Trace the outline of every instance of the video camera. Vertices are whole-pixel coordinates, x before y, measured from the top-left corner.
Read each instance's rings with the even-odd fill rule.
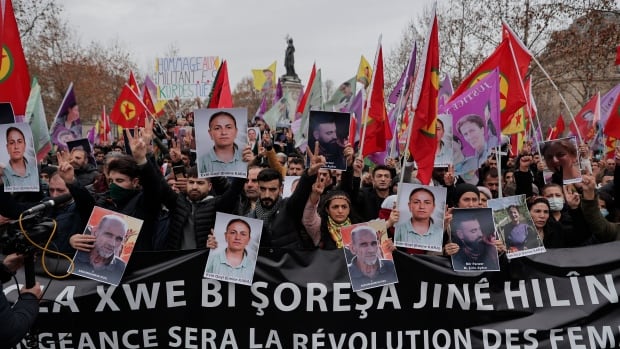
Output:
[[[27,255],[34,252],[35,246],[31,244],[22,232],[18,221],[13,222],[0,227],[0,248],[5,255],[15,253]],[[54,220],[44,217],[40,214],[36,213],[27,216],[22,219],[21,223],[29,238],[34,242],[40,245],[44,245],[48,239],[54,227]]]

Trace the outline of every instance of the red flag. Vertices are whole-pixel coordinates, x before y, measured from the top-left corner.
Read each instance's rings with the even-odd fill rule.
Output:
[[[382,48],[383,47],[379,46],[375,68],[373,72],[372,88],[367,115],[365,128],[364,140],[362,152],[362,156],[366,156],[373,153],[385,151],[386,147],[386,140],[392,137],[387,116],[387,111],[385,106],[384,83],[384,74]]]
[[[550,129],[549,136],[548,134],[547,140],[551,140],[560,138],[560,137],[563,133],[565,129],[565,124],[562,115],[559,115],[559,116],[556,122],[556,125]]]
[[[148,111],[149,112],[154,115],[155,113],[155,107],[149,91],[148,90],[146,88],[143,96],[143,102],[145,106]]]
[[[511,123],[516,112],[527,103],[522,76],[516,66],[525,66],[525,62],[517,63],[516,59],[523,59],[514,54],[511,44],[511,39],[507,38],[502,41],[491,55],[466,78],[462,82],[454,93],[451,100],[457,97],[494,69],[499,67],[500,77],[500,94],[501,116],[500,128],[503,129]]]
[[[595,138],[597,130],[596,129],[596,125],[600,118],[600,94],[598,93],[590,99],[574,118],[574,122],[571,122],[569,129],[573,135],[580,136],[582,141],[586,143],[590,142]]]
[[[15,17],[11,0],[0,0],[0,102],[10,102],[16,116],[24,117],[27,102],[30,92],[30,79]]]
[[[232,94],[231,93],[227,67],[227,61],[223,61],[223,62],[219,69],[214,82],[209,101],[207,105],[208,108],[233,108]]]
[[[138,96],[133,91],[129,85],[125,84],[110,114],[110,119],[115,123],[125,128],[131,128],[138,125],[139,117],[142,114],[146,112],[146,108]]]
[[[308,101],[316,75],[316,65],[314,62],[308,82],[307,88],[298,104],[297,111],[298,114],[303,115],[305,110],[306,105]]]
[[[608,118],[604,128],[604,132],[607,136],[617,138],[615,139],[620,139],[620,98],[617,98],[615,102],[610,111],[610,114]]]
[[[99,143],[101,144],[105,144],[110,142],[109,136],[111,131],[110,127],[109,118],[107,114],[106,113],[105,106],[103,106],[102,111],[100,126],[99,135]]]
[[[532,55],[529,50],[510,28],[507,23],[503,21],[502,24],[502,40],[508,39],[514,55],[515,63],[522,79],[525,77],[532,59]]]
[[[409,151],[412,155],[418,166],[418,173],[417,178],[425,185],[429,184],[431,180],[437,146],[436,132],[436,128],[438,105],[439,83],[439,55],[438,22],[435,10],[433,10],[432,23],[426,43],[424,59],[419,68],[418,75],[413,90],[414,95],[413,103],[415,111],[409,144]]]
[[[604,158],[607,159],[614,159],[615,155],[616,141],[619,139],[610,136],[605,138],[605,143]]]
[[[615,66],[620,65],[620,45],[618,45],[616,49],[616,55]]]
[[[133,90],[136,95],[140,96],[140,90],[138,86],[138,84],[133,73],[133,71],[130,71],[129,79],[128,80],[128,84],[132,90]]]

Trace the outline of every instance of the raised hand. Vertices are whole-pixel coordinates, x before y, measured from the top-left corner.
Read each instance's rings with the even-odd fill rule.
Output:
[[[455,182],[454,166],[450,164],[448,167],[447,171],[444,174],[444,182],[445,186],[453,186]]]
[[[242,160],[247,163],[251,162],[254,160],[255,156],[252,150],[250,145],[246,145],[243,150],[242,153]]]
[[[587,200],[593,200],[596,196],[596,182],[593,176],[589,175],[583,175],[582,178],[582,186],[583,198]]]
[[[352,166],[354,157],[354,152],[353,147],[349,144],[351,143],[347,143],[344,148],[343,152],[347,166],[348,167]]]
[[[134,130],[134,135],[132,136],[128,129],[124,130],[127,136],[132,154],[134,158],[138,164],[143,164],[147,162],[146,157],[147,150],[147,146],[144,141],[143,134],[143,130],[136,127]]]
[[[208,236],[208,238],[206,243],[206,247],[210,249],[214,249],[218,246],[216,238],[215,238],[213,229],[211,229],[211,233]]]
[[[572,209],[577,209],[580,205],[580,196],[578,192],[576,191],[572,192],[568,190],[568,186],[564,185],[563,188],[566,204]]]
[[[70,163],[70,156],[68,152],[62,151],[58,151],[56,155],[57,155],[58,167],[58,172],[61,178],[68,184],[75,182],[75,172],[73,167]]]
[[[318,170],[322,167],[325,166],[326,160],[324,156],[320,155],[318,155],[319,151],[319,142],[317,141],[316,140],[314,150],[314,154],[310,149],[310,147],[307,147],[306,151],[310,159],[310,166],[308,169],[308,175],[312,176],[317,174]]]
[[[172,147],[170,147],[169,152],[170,157],[173,164],[177,163],[182,160],[181,159],[181,145],[176,140],[172,139],[171,141],[172,143]]]

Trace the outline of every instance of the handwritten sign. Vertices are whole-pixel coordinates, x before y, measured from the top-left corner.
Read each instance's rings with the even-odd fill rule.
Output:
[[[159,100],[169,100],[177,97],[186,99],[199,97],[203,99],[208,97],[214,82],[217,71],[220,65],[220,59],[216,56],[196,56],[194,57],[173,57],[157,58],[155,62],[154,81],[158,88],[157,96]]]

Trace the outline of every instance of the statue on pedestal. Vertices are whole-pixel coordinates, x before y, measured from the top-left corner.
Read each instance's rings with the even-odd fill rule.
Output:
[[[284,79],[288,79],[292,80],[299,81],[298,75],[296,74],[294,66],[294,56],[295,48],[293,45],[293,39],[287,36],[287,47],[285,53],[285,57],[284,64],[286,69],[286,73]]]

